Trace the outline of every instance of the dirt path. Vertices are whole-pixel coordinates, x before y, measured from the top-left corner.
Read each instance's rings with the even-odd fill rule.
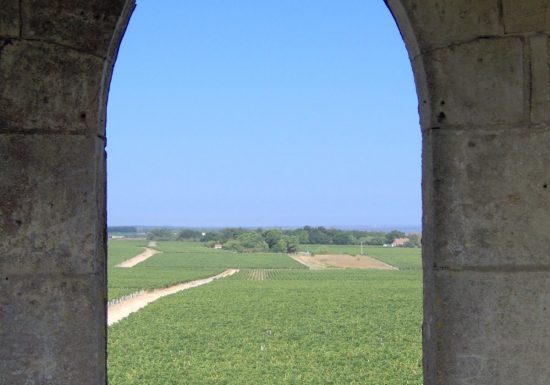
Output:
[[[340,254],[342,255],[317,255],[313,256],[307,255],[295,255],[290,257],[307,266],[312,270],[330,268],[349,268],[366,269],[389,270],[398,270],[397,268],[372,257],[364,256],[355,256]]]
[[[144,261],[158,253],[162,252],[148,247],[144,247],[145,250],[140,254],[117,265],[114,267],[126,268],[130,268]],[[155,245],[154,246],[150,244],[149,242],[149,246],[153,246],[153,247],[156,246],[156,242]]]
[[[185,290],[203,285],[211,282],[215,280],[230,276],[238,272],[238,269],[229,269],[217,275],[207,278],[176,285],[169,287],[139,294],[126,300],[108,307],[108,325],[110,326],[116,323],[151,303],[165,296],[170,295]]]

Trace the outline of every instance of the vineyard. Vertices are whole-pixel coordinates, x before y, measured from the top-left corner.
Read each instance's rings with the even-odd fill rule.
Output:
[[[163,252],[136,266],[136,284],[128,269],[121,273],[110,260],[110,288],[144,288],[165,286],[180,279],[189,280],[195,275],[220,272],[228,267],[240,268],[241,272],[233,276],[161,299],[109,328],[109,383],[113,385],[248,384],[421,384],[421,279],[419,251],[409,256],[410,250],[379,250],[387,258],[385,262],[395,264],[401,271],[383,271],[344,269],[308,270],[284,254],[240,254],[206,248],[197,243],[159,242],[157,249]],[[111,241],[109,249],[119,260],[141,253],[143,244],[125,245],[125,252]]]

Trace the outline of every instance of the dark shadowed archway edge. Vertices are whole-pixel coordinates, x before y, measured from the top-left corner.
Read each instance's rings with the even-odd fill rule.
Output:
[[[545,233],[550,224],[550,154],[547,150],[550,137],[550,89],[549,52],[550,10],[546,0],[447,0],[387,0],[405,41],[415,74],[423,139],[424,313],[424,371],[426,384],[493,384],[506,385],[546,383],[550,375],[547,359],[550,352],[550,296],[549,236]],[[110,79],[119,44],[135,2],[114,0],[35,1],[5,0],[0,18],[0,337],[0,383],[105,385],[105,109]]]

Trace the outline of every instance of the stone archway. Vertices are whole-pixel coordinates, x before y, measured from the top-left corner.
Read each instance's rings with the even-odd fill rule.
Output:
[[[550,325],[546,320],[550,314],[550,281],[548,252],[550,243],[546,230],[550,224],[550,155],[546,149],[550,143],[550,80],[549,59],[550,4],[542,0],[440,1],[388,0],[406,43],[415,73],[423,138],[424,375],[425,384],[539,384],[549,382],[550,368],[544,363],[550,351]]]
[[[550,245],[546,230],[550,222],[550,156],[547,149],[550,137],[550,87],[549,55],[550,7],[545,0],[425,0],[387,0],[407,45],[416,78],[423,139],[424,277],[424,372],[426,384],[539,384],[547,382],[550,327],[546,320],[550,314],[550,265],[547,255]],[[105,384],[105,109],[111,72],[121,38],[134,5],[133,0],[53,1],[5,0],[0,18],[0,292],[0,382],[14,384]]]

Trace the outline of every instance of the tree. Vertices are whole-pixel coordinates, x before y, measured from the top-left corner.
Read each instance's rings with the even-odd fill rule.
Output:
[[[397,230],[392,230],[392,231],[386,234],[386,243],[389,244],[393,243],[395,239],[405,237],[405,233]]]
[[[267,231],[263,234],[263,236],[265,241],[268,245],[270,249],[274,249],[273,248],[281,239],[283,239],[283,234],[281,230],[277,229],[271,229]]]
[[[415,243],[409,240],[410,241],[405,242],[403,245],[403,247],[408,248],[413,248],[417,247]]]
[[[268,244],[266,243],[261,235],[255,232],[247,232],[239,235],[236,240],[237,240],[245,251],[256,252],[264,252],[269,250]]]
[[[243,252],[244,250],[243,246],[241,244],[238,240],[234,239],[227,241],[224,245],[224,247],[225,249],[239,252]]]
[[[412,244],[413,243],[414,246],[412,247],[420,247],[421,245],[421,239],[420,235],[413,233],[407,235],[407,236]]]
[[[383,237],[374,237],[366,241],[366,243],[369,245],[383,246],[386,242],[386,239]]]
[[[176,239],[179,240],[195,240],[201,238],[202,234],[198,231],[189,229],[183,229],[179,231],[179,232]]]
[[[298,239],[299,243],[306,244],[310,243],[309,233],[307,230],[303,229],[302,229],[295,232],[295,235]]]
[[[287,251],[287,244],[284,239],[279,239],[277,242],[270,250],[277,253],[286,253]]]
[[[298,237],[294,236],[286,236],[285,239],[287,247],[287,248],[286,252],[290,253],[294,253],[298,252],[299,246],[299,242]]]
[[[325,228],[323,227],[317,227],[319,228],[312,229],[309,233],[310,242],[314,244],[332,244],[332,240],[331,236],[327,233]]]
[[[147,239],[152,240],[172,240],[175,238],[175,234],[172,230],[165,228],[156,228],[158,229],[153,229],[149,231],[147,235]]]

